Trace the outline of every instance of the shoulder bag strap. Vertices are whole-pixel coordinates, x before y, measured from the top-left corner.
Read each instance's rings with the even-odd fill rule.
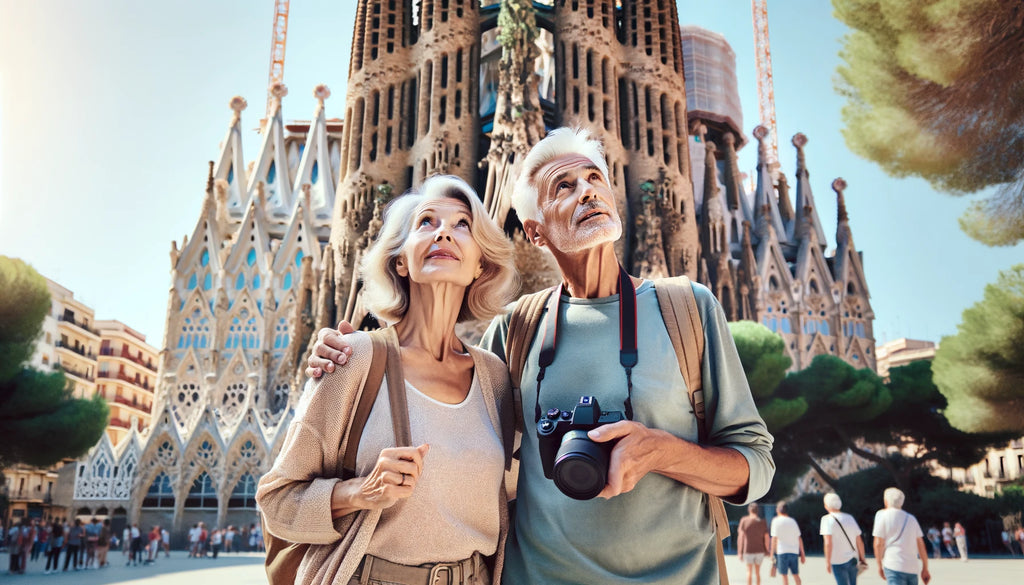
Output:
[[[863,560],[859,552],[848,535],[843,526],[840,518],[834,515],[829,514],[835,520],[855,554],[859,560]]]
[[[343,480],[355,477],[356,458],[361,437],[371,410],[377,397],[388,359],[387,342],[382,331],[373,331],[369,333],[372,344],[372,355],[369,373],[359,396],[357,405],[354,411],[352,421],[344,451],[341,476]]]
[[[387,378],[392,420],[396,446],[401,447],[411,446],[411,435],[405,382],[402,369],[397,334],[393,327],[386,330],[387,336],[387,357],[386,378]]]
[[[904,522],[899,532],[896,537],[891,540],[891,542],[887,542],[886,547],[896,544],[899,540],[903,533],[909,520],[910,514],[904,511],[905,517]]]

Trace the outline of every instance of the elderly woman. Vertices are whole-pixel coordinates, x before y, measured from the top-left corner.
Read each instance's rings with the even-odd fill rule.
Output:
[[[261,480],[256,499],[265,515],[265,528],[273,535],[295,543],[311,543],[298,570],[296,583],[426,583],[443,576],[445,583],[485,584],[499,581],[508,522],[503,474],[510,460],[513,409],[506,365],[493,354],[464,344],[455,334],[455,324],[465,319],[491,319],[516,292],[512,245],[490,219],[474,191],[458,177],[436,176],[391,203],[385,211],[383,228],[361,262],[364,304],[387,328],[397,343],[403,373],[412,446],[396,446],[387,383],[382,383],[358,444],[354,478],[343,480],[337,476],[339,454],[357,396],[371,369],[372,340],[362,331],[345,336],[354,351],[345,372],[326,375],[304,394],[275,465]]]

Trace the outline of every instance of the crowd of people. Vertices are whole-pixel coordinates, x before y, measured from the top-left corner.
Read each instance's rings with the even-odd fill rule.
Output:
[[[116,545],[116,539],[112,534],[109,520],[92,519],[87,522],[77,519],[72,520],[57,518],[51,520],[25,519],[9,527],[5,536],[10,557],[9,572],[13,574],[25,574],[30,562],[45,560],[44,574],[70,570],[100,569],[108,565],[108,553],[111,547]],[[60,561],[62,552],[64,557],[62,570]]]
[[[14,523],[6,530],[0,529],[0,540],[10,554],[9,574],[26,574],[31,563],[44,562],[43,574],[71,571],[102,569],[110,566],[109,551],[121,549],[127,567],[154,564],[162,552],[166,558],[170,556],[170,532],[165,528],[154,524],[147,533],[136,523],[126,526],[119,536],[113,532],[109,518],[101,520],[95,517],[88,520],[56,518],[52,520],[40,519],[24,519]],[[199,522],[189,530],[188,558],[217,558],[221,552],[264,552],[262,528],[256,523],[240,529],[233,526],[208,530],[205,523]]]
[[[902,509],[905,497],[902,491],[896,488],[887,488],[883,494],[884,507],[876,513],[873,524],[871,544],[879,576],[891,585],[917,585],[919,576],[924,583],[930,582],[928,559],[955,558],[968,561],[966,530],[960,522],[944,522],[942,530],[933,525],[925,534],[915,517]],[[786,501],[776,505],[776,515],[769,524],[761,517],[759,504],[751,504],[745,517],[740,520],[737,530],[737,553],[747,569],[747,585],[761,585],[760,566],[766,558],[771,558],[771,576],[781,575],[783,585],[789,585],[789,576],[793,577],[795,585],[801,585],[800,566],[807,562],[799,524],[789,516]],[[855,585],[859,574],[869,570],[862,531],[854,517],[841,511],[843,501],[836,493],[824,495],[823,505],[827,513],[821,518],[819,533],[823,540],[826,572],[832,574],[838,585]],[[1019,556],[1024,550],[1024,526],[1002,531],[1002,542],[1012,556]],[[930,555],[925,538],[931,546]]]

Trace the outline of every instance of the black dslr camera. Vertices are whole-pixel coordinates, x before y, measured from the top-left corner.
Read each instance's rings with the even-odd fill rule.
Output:
[[[550,409],[537,425],[539,449],[545,477],[554,480],[555,484],[565,495],[578,500],[593,499],[606,485],[610,452],[615,442],[597,443],[587,437],[588,430],[625,419],[623,413],[616,411],[601,411],[595,396],[582,396],[572,412]]]

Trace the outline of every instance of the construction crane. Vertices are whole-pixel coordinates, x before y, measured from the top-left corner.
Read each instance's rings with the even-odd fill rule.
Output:
[[[283,81],[283,77],[289,6],[289,0],[275,0],[275,10],[272,35],[271,56],[267,95],[267,105],[266,116],[268,120],[273,114],[273,107],[274,97],[271,92],[271,88],[277,83]]]
[[[770,45],[767,8],[767,0],[752,0],[753,21],[757,76],[757,86],[760,122],[768,131],[766,150],[767,162],[773,173],[778,169],[778,144]]]

